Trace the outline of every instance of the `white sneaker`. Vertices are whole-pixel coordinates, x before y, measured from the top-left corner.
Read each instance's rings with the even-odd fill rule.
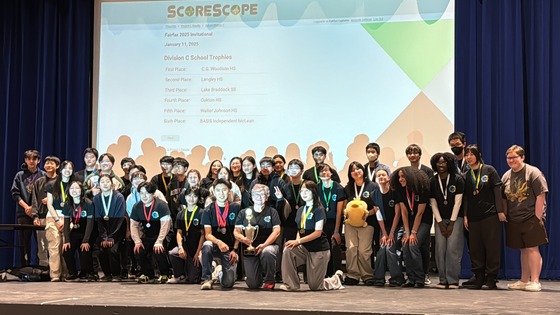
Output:
[[[185,276],[181,276],[179,277],[174,277],[168,280],[167,283],[170,284],[181,284],[186,283],[186,279]]]
[[[213,284],[212,280],[205,280],[201,286],[201,290],[211,290],[213,288]]]
[[[426,275],[425,278],[424,285],[430,285],[431,283],[431,281],[429,275]]]
[[[518,281],[514,283],[508,284],[508,289],[517,290],[525,290],[526,286],[531,282],[523,282],[519,280],[520,281]]]
[[[538,292],[541,291],[541,286],[540,282],[535,282],[529,281],[526,285],[523,290],[526,291],[534,292]]]
[[[214,269],[212,273],[212,281],[216,282],[217,281],[220,279],[220,275],[222,271],[222,265],[217,265]]]
[[[341,290],[345,289],[342,284],[343,282],[343,273],[341,270],[337,270],[333,276],[332,275],[333,285],[333,290]]]
[[[279,287],[280,290],[287,291],[294,291],[286,284],[281,284]]]

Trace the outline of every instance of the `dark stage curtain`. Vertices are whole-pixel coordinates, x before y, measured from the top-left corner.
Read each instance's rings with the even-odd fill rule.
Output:
[[[560,131],[560,47],[560,0],[471,0],[456,2],[456,60],[455,123],[456,129],[466,132],[468,143],[477,143],[481,148],[485,162],[494,166],[501,175],[508,169],[504,153],[513,143],[523,146],[526,151],[526,162],[540,168],[547,180],[550,192],[547,197],[548,206],[546,223],[550,244],[540,248],[543,258],[542,278],[560,279],[560,246],[558,246],[560,217],[557,210],[560,203],[560,194],[556,191],[559,183],[558,158],[560,151],[556,141]],[[519,252],[504,247],[502,258],[502,275],[508,278],[520,278]],[[468,273],[468,262],[463,265]]]
[[[45,156],[54,155],[77,162],[77,167],[83,166],[82,151],[89,144],[91,125],[90,79],[92,60],[93,0],[2,0],[0,4],[0,115],[2,119],[0,145],[3,149],[0,172],[1,184],[1,198],[0,223],[15,223],[15,203],[11,198],[10,188],[15,174],[23,161],[23,152],[29,149],[37,149]],[[19,257],[16,250],[0,249],[0,268],[19,264]],[[13,232],[0,231],[0,238],[12,242],[14,236]]]

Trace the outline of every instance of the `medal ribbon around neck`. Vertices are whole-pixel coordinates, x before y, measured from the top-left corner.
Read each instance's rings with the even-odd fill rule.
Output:
[[[188,231],[191,224],[193,220],[195,214],[198,209],[198,205],[197,207],[196,205],[190,216],[190,218],[191,219],[187,220],[187,211],[188,213],[187,209],[184,214],[185,228],[187,229],[184,231]]]
[[[298,191],[296,194],[295,188],[295,184],[291,183],[292,190],[295,197],[296,205],[296,207],[299,203],[300,196],[299,191],[301,188],[301,184],[302,186],[301,182],[298,189]]]
[[[305,210],[305,207],[304,210],[302,212],[302,216],[300,222],[300,229],[305,230],[305,223],[308,216],[311,212],[313,208],[313,206],[310,206],[306,213]],[[304,213],[305,212],[305,215]]]
[[[438,181],[443,197],[445,202],[447,202],[447,196],[449,184],[450,178],[450,174],[448,174],[446,181],[446,189],[443,188],[441,177],[438,174]]]
[[[228,216],[229,212],[229,202],[226,201],[225,208],[222,215],[220,215],[220,209],[216,201],[215,205],[216,217],[217,217],[218,225],[219,228],[225,228],[227,224],[227,222],[226,220]]]
[[[161,175],[162,179],[165,189],[166,193],[168,189],[168,185],[166,181],[165,182],[165,177],[163,173]],[[173,174],[170,174],[170,181],[169,179],[170,183],[173,177]]]
[[[149,225],[151,218],[151,217],[155,202],[155,198],[153,201],[152,199],[152,204],[150,205],[150,209],[148,215],[146,212],[146,207],[144,203],[143,204],[143,209],[146,220]]]
[[[104,197],[102,193],[101,197],[103,206],[105,215],[107,218],[109,215],[109,207],[111,203],[112,199],[113,193],[112,191],[109,196],[109,199],[107,204],[105,201],[105,195]]]
[[[61,193],[62,202],[65,203],[67,199],[67,196],[65,191],[64,186],[62,181],[60,181],[60,185]]]
[[[72,216],[74,224],[74,225],[78,224],[81,218],[82,207],[81,204],[76,208],[76,206],[73,202],[73,206],[74,210],[72,213]]]
[[[364,181],[360,189],[359,194],[357,189],[357,185],[354,181],[355,194],[355,197],[359,199],[361,199],[362,194],[365,187],[365,181]]]
[[[371,173],[370,174],[369,169],[371,169],[371,168],[368,164],[367,166],[367,170],[368,176],[370,180],[370,181],[374,181],[375,167],[373,168]]]
[[[322,187],[321,191],[322,189],[323,196],[325,199],[327,211],[328,211],[329,207],[329,205],[331,198],[333,189],[332,185],[333,186],[331,182],[331,187],[328,188],[330,188],[328,197],[326,196],[325,191],[326,188],[324,186],[320,186]]]
[[[481,178],[481,171],[483,167],[483,163],[479,164],[479,167],[477,171],[478,175],[476,177],[472,168],[470,170],[472,184],[475,185],[475,191],[479,191],[478,190]]]
[[[414,214],[415,198],[415,194],[416,193],[412,192],[412,196],[410,196],[409,192],[408,187],[405,187],[407,199],[408,204],[410,208],[411,213]]]

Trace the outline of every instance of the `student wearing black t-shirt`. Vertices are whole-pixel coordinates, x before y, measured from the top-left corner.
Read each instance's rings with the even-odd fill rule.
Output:
[[[312,168],[307,169],[302,176],[304,180],[309,180],[313,181],[318,184],[320,183],[319,173],[317,167],[319,165],[325,163],[326,156],[328,151],[322,146],[317,146],[312,149],[312,154],[315,164]],[[340,184],[340,178],[336,170],[332,170],[333,175],[332,176],[332,180]]]
[[[270,191],[266,185],[258,184],[252,188],[251,194],[254,205],[239,212],[234,233],[235,238],[241,243],[241,248],[244,254],[243,263],[246,276],[246,284],[251,289],[256,289],[261,287],[272,290],[275,285],[276,262],[278,253],[278,246],[275,242],[280,233],[280,219],[277,211],[266,204]],[[252,230],[252,234],[248,233]]]
[[[435,258],[437,263],[439,276],[439,283],[436,288],[445,289],[457,289],[459,286],[459,277],[461,270],[461,261],[463,253],[464,242],[463,223],[463,217],[460,211],[463,196],[464,186],[464,181],[461,175],[457,173],[457,169],[455,166],[455,158],[452,153],[437,153],[432,156],[431,161],[432,168],[436,170],[437,174],[431,181],[431,194],[430,201],[435,218],[436,223],[435,230]]]
[[[179,283],[189,283],[196,284],[200,283],[202,271],[200,257],[203,243],[205,239],[201,221],[204,202],[202,195],[202,189],[198,187],[192,188],[188,185],[184,191],[179,196],[179,201],[183,208],[178,214],[175,222],[176,240],[178,246],[169,252],[169,257],[173,268],[173,278],[167,282],[172,284]]]
[[[73,172],[74,166],[71,161],[65,161],[61,163],[61,176],[58,176],[52,185],[47,186],[47,205],[48,211],[46,217],[46,222],[45,233],[48,241],[49,261],[49,269],[51,281],[59,281],[66,275],[66,269],[62,259],[62,248],[63,238],[64,218],[62,210],[69,201],[68,190],[69,184],[73,179]]]
[[[204,228],[206,241],[203,243],[202,252],[202,290],[209,290],[213,288],[212,271],[212,262],[214,258],[220,258],[222,271],[218,273],[217,279],[223,288],[231,288],[235,284],[237,264],[239,258],[238,253],[239,245],[239,241],[235,240],[233,233],[235,226],[236,218],[239,211],[239,203],[231,203],[227,200],[231,186],[230,182],[223,179],[216,179],[213,186],[216,201],[208,205],[205,209],[202,215],[202,223]]]
[[[125,213],[125,200],[121,193],[113,189],[113,182],[109,174],[102,174],[99,179],[99,185],[101,192],[96,195],[93,200],[95,208],[95,217],[97,224],[99,234],[100,246],[99,260],[104,276],[101,280],[106,281],[119,280],[121,271],[120,258],[120,253],[122,242],[126,234]]]
[[[168,195],[169,185],[174,176],[172,172],[173,166],[174,158],[170,156],[163,156],[160,160],[160,165],[162,172],[156,175],[151,178],[150,182],[156,185],[158,190],[160,190],[164,195]]]
[[[380,228],[382,231],[382,235],[386,235],[382,213],[383,202],[378,183],[369,180],[365,174],[365,169],[363,165],[356,161],[350,163],[348,170],[348,183],[345,187],[345,192],[348,200],[358,199],[366,203],[368,213],[365,219],[367,226],[354,226],[346,222],[345,227],[346,257],[347,263],[347,274],[344,283],[347,285],[359,285],[360,279],[367,285],[374,285],[373,274],[373,237],[374,229]]]
[[[295,220],[299,227],[299,231],[295,240],[290,240],[286,242],[282,260],[282,278],[284,283],[279,288],[285,291],[299,291],[300,285],[297,269],[298,267],[305,264],[307,268],[307,279],[310,290],[330,290],[343,289],[342,282],[342,271],[336,271],[334,276],[329,278],[325,278],[327,266],[330,256],[329,243],[323,230],[326,219],[325,211],[319,200],[318,193],[318,187],[316,183],[312,181],[305,181],[302,186],[300,192],[301,197],[305,203],[305,206],[300,207],[297,212]]]
[[[167,204],[154,196],[157,189],[156,184],[145,182],[138,186],[140,194],[141,201],[134,205],[130,218],[130,226],[132,238],[135,244],[134,251],[136,259],[141,269],[142,274],[138,279],[138,283],[155,283],[155,274],[152,265],[151,255],[155,256],[160,275],[156,283],[166,283],[168,280],[170,269],[167,257],[167,249],[168,241],[167,236],[171,226],[171,214]]]
[[[64,220],[64,233],[63,255],[69,273],[65,280],[74,280],[79,277],[81,279],[96,280],[97,278],[93,270],[92,247],[98,232],[94,230],[94,209],[93,204],[89,199],[84,198],[85,192],[81,181],[73,181],[69,187],[69,201],[65,203],[63,210]],[[78,274],[76,259],[75,260],[77,251],[79,254],[80,273]]]
[[[222,162],[219,160],[214,160],[210,165],[210,167],[207,174],[205,178],[202,179],[200,184],[202,188],[204,188],[208,190],[212,187],[213,183],[218,177],[218,173],[219,171],[223,166]]]
[[[396,200],[396,193],[390,188],[390,177],[385,169],[379,169],[376,174],[383,200],[383,214],[385,230],[389,232],[387,236],[381,236],[379,242],[381,246],[376,256],[374,274],[374,285],[381,287],[385,285],[385,272],[388,267],[390,273],[389,286],[394,287],[400,287],[404,282],[404,277],[402,272],[401,263],[402,257],[397,253],[402,251],[402,239],[404,232],[401,217],[401,212],[399,204]]]
[[[429,201],[430,193],[428,176],[422,171],[415,167],[403,167],[396,170],[391,180],[391,186],[397,193],[397,201],[401,210],[404,229],[403,246],[403,251],[406,267],[406,271],[408,278],[402,287],[407,287],[424,288],[425,274],[420,246],[430,237],[430,227],[432,223],[432,216],[431,209],[428,213],[426,205]]]
[[[330,245],[331,256],[327,270],[327,276],[332,276],[338,270],[342,269],[341,248],[341,235],[343,211],[344,203],[347,198],[343,187],[339,183],[332,181],[332,168],[327,164],[320,164],[318,167],[320,179],[319,188],[319,198],[326,211],[326,223],[324,227],[325,232]]]
[[[484,285],[488,289],[496,289],[496,280],[500,269],[502,226],[499,219],[499,214],[503,213],[501,188],[502,184],[501,179],[493,166],[483,163],[482,156],[477,144],[467,146],[465,150],[465,158],[470,167],[469,171],[465,173],[465,190],[463,198],[464,220],[464,227],[469,230],[469,247],[473,273],[476,277],[463,283],[462,286],[469,289],[481,289]]]

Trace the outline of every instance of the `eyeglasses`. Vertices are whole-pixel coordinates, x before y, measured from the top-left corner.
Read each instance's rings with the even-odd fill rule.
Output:
[[[520,157],[521,156],[515,155],[517,156],[512,156],[506,157],[507,161],[508,159],[509,161],[514,160]]]

